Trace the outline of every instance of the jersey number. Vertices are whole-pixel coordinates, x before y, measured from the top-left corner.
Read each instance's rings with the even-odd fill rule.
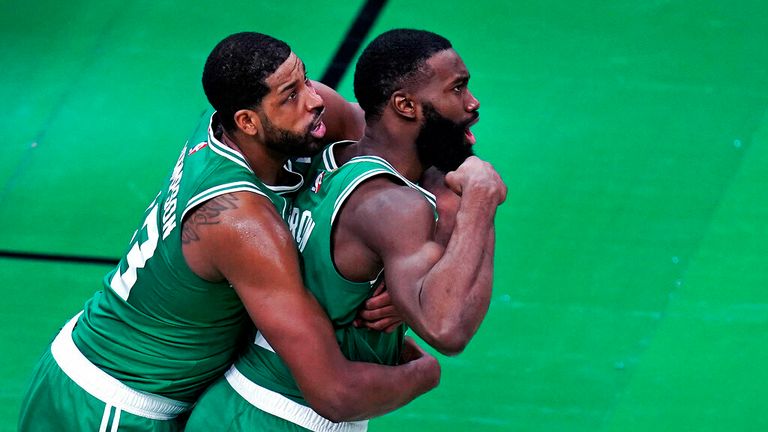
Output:
[[[153,255],[158,244],[159,234],[157,219],[159,204],[154,204],[148,214],[143,224],[142,229],[146,229],[146,240],[140,243],[141,235],[135,235],[135,241],[126,256],[125,260],[128,266],[126,270],[121,273],[119,266],[110,283],[111,288],[123,299],[127,301],[130,291],[137,280],[137,270],[144,267],[146,263]]]

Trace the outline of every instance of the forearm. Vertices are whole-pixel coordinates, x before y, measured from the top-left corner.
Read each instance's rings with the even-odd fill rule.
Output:
[[[417,360],[398,366],[386,366],[360,362],[350,362],[345,369],[346,378],[339,381],[344,383],[344,388],[339,392],[344,395],[339,399],[334,421],[351,421],[368,419],[385,414],[405,405],[420,395],[436,387],[439,382],[440,370],[436,360],[432,358],[427,361]]]
[[[296,310],[302,318],[295,318],[291,323],[281,322],[277,333],[264,334],[289,368],[302,394],[312,408],[321,415],[335,422],[365,419],[384,414],[406,404],[418,396],[435,387],[439,381],[440,369],[438,362],[433,356],[425,355],[399,366],[386,366],[373,363],[349,361],[341,352],[330,323],[317,304],[313,303],[309,308]],[[301,325],[296,325],[296,321],[302,321]]]
[[[482,195],[476,198],[466,194],[456,215],[456,221],[453,232],[442,256],[429,271],[423,281],[419,295],[420,313],[415,318],[420,323],[413,328],[431,345],[445,354],[454,354],[461,351],[477,329],[487,309],[492,284],[494,237],[493,219],[495,215],[496,206],[487,202]]]
[[[493,280],[495,245],[495,230],[493,226],[488,235],[479,272],[474,284],[465,300],[463,310],[466,314],[457,325],[456,331],[457,336],[465,346],[477,331],[488,310],[492,294]]]
[[[423,355],[401,366],[389,367],[368,363],[356,363],[348,361],[341,352],[331,323],[322,307],[301,282],[298,257],[293,239],[279,214],[267,199],[245,192],[237,194],[239,205],[219,220],[221,223],[200,226],[197,234],[201,237],[185,250],[185,258],[189,261],[194,253],[207,252],[211,267],[233,286],[252,321],[287,366],[305,398],[318,413],[334,421],[366,418],[383,413],[403,405],[436,385],[439,379],[439,366],[433,356]]]

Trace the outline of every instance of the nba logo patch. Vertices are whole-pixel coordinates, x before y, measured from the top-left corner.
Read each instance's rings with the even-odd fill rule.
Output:
[[[325,172],[320,172],[320,174],[315,178],[312,188],[311,186],[311,191],[315,193],[318,193],[321,187],[321,186]]]
[[[209,144],[205,141],[203,142],[201,142],[191,149],[189,150],[188,155],[189,156],[190,156],[196,152],[207,146]]]

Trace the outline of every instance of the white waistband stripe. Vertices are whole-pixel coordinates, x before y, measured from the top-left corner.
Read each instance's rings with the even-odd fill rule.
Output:
[[[66,324],[54,340],[51,346],[52,355],[63,372],[79,386],[84,390],[101,401],[116,408],[116,420],[119,416],[119,412],[124,411],[139,416],[156,420],[169,420],[190,409],[192,404],[184,402],[177,401],[161,396],[136,390],[129,387],[100,369],[89,361],[78,349],[72,339],[72,331],[82,311]]]
[[[105,407],[100,425],[99,432],[106,432],[106,430],[109,420],[112,407],[111,405],[107,404],[106,403]]]
[[[110,430],[110,432],[117,432],[118,430],[120,419],[121,410],[119,408],[115,408],[115,414],[113,420],[112,426]]]
[[[347,422],[335,423],[321,416],[309,407],[300,404],[291,400],[280,394],[259,386],[247,378],[233,366],[225,374],[227,381],[236,392],[253,406],[261,410],[315,432],[366,432],[368,427],[368,421]]]

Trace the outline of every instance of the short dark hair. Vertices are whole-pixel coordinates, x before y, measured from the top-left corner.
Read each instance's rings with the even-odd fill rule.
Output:
[[[264,34],[253,32],[241,32],[229,36],[218,43],[207,58],[202,77],[204,91],[210,103],[219,114],[220,120],[225,129],[231,130],[235,127],[233,117],[235,112],[241,109],[251,109],[260,104],[263,97],[270,91],[264,81],[290,56],[291,48],[284,42]]]
[[[409,29],[393,29],[378,36],[366,47],[357,62],[354,78],[354,91],[357,101],[365,112],[366,119],[375,119],[379,117],[385,104],[393,92],[413,82],[420,77],[420,73],[429,73],[425,68],[427,59],[438,52],[452,48],[451,43],[445,38],[429,31]]]

